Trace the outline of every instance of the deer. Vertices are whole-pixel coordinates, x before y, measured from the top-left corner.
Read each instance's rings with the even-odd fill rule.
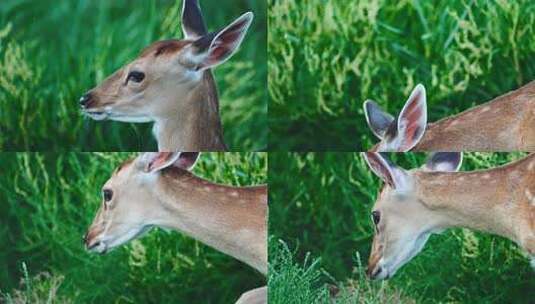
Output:
[[[158,151],[170,152],[177,151],[223,151],[227,149],[224,139],[219,110],[219,102],[216,84],[211,70],[223,63],[236,53],[253,19],[253,12],[247,12],[219,31],[208,33],[204,21],[199,4],[197,0],[184,0],[182,10],[182,28],[184,39],[169,39],[155,42],[143,49],[138,57],[115,72],[100,84],[83,95],[79,101],[82,113],[90,118],[98,121],[107,119],[121,122],[140,123],[153,122],[153,134],[157,141]]]
[[[422,250],[430,235],[454,227],[463,227],[502,236],[516,243],[530,256],[531,266],[535,268],[535,154],[531,154],[520,160],[492,169],[464,172],[458,172],[462,162],[462,152],[437,152],[431,155],[425,164],[419,168],[408,170],[395,166],[384,154],[375,152],[363,152],[362,156],[372,172],[380,178],[384,183],[371,212],[371,217],[375,230],[366,274],[369,278],[381,280],[391,278],[399,268],[407,263]]]
[[[489,151],[535,151],[535,80],[525,86],[453,116],[447,117],[432,123],[427,124],[427,108],[425,87],[421,84],[416,85],[398,116],[394,117],[381,109],[377,103],[372,100],[366,100],[363,105],[366,121],[372,132],[381,141],[369,150],[371,152],[404,152],[408,151],[451,152],[474,151],[478,152]]]
[[[83,239],[86,250],[92,253],[104,254],[134,239],[140,238],[155,227],[178,231],[239,260],[267,276],[267,185],[244,187],[238,187],[216,184],[195,175],[191,172],[199,157],[199,152],[147,152],[125,162],[120,165],[102,187],[102,202],[93,221]],[[267,286],[244,293],[236,303],[267,303]]]

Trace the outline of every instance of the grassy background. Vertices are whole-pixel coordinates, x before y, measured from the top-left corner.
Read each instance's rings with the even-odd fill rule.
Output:
[[[359,303],[385,303],[384,297],[399,297],[401,302],[440,303],[526,303],[535,289],[535,281],[528,260],[513,242],[500,237],[465,229],[451,229],[440,235],[433,235],[420,254],[397,272],[393,279],[386,282],[368,282],[359,263],[366,267],[373,235],[370,213],[381,183],[370,171],[358,153],[270,153],[270,223],[270,285],[273,303],[306,303],[287,299],[309,297],[325,297],[325,283],[338,285],[343,292],[355,293]],[[461,170],[465,171],[484,168],[491,168],[521,157],[521,153],[471,153],[466,155]],[[392,156],[392,160],[404,168],[413,168],[424,163],[425,154],[407,153]],[[355,303],[350,300],[341,299],[340,303]],[[283,240],[288,245],[281,245],[279,240]],[[313,265],[312,260],[321,259]]]
[[[100,189],[117,165],[133,155],[129,153],[67,153],[63,154],[1,153],[0,158],[1,169],[0,182],[0,286],[0,302],[9,302],[7,294],[17,303],[43,303],[52,294],[53,303],[71,302],[82,303],[231,303],[243,292],[265,284],[265,278],[250,267],[236,260],[179,233],[169,233],[156,229],[140,240],[134,241],[103,256],[90,254],[84,250],[81,238],[89,226],[101,202]],[[265,183],[267,179],[267,153],[203,153],[193,172],[214,182],[236,185],[251,185]],[[25,285],[18,284],[26,276]]]
[[[132,124],[116,122],[96,122],[83,117],[79,110],[78,101],[81,96],[118,68],[135,58],[140,50],[156,40],[181,37],[180,16],[182,0],[129,1],[125,0],[109,1],[2,0],[0,4],[0,94],[0,151],[137,151],[156,150],[156,143],[151,133],[151,124]],[[266,1],[245,0],[219,1],[200,0],[209,31],[216,30],[225,26],[246,11],[254,11],[255,19],[238,53],[226,63],[216,68],[215,74],[221,98],[221,111],[225,140],[231,150],[245,151],[267,149],[267,93],[265,89],[267,78],[266,51]]]
[[[489,100],[535,79],[535,2],[528,0],[511,1],[499,0],[472,0],[438,1],[409,0],[393,1],[380,0],[350,1],[338,0],[284,1],[268,0],[269,30],[268,86],[270,105],[270,148],[279,151],[363,151],[377,141],[366,125],[361,103],[372,98],[391,113],[399,113],[410,92],[417,83],[423,83],[427,89],[429,121],[435,121]]]

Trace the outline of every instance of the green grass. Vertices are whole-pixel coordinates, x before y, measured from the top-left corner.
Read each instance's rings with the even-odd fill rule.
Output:
[[[351,287],[363,294],[357,302],[364,303],[376,301],[378,293],[373,292],[383,287],[386,296],[399,295],[403,301],[413,301],[427,303],[525,303],[535,289],[535,281],[527,257],[513,242],[500,237],[464,229],[454,229],[432,236],[422,252],[405,266],[389,282],[367,282],[357,255],[365,268],[370,251],[373,232],[370,213],[380,186],[380,180],[372,174],[358,153],[277,153],[269,154],[270,172],[270,237],[275,240],[284,240],[292,250],[290,258],[283,250],[271,244],[270,253],[271,268],[280,269],[290,259],[304,271],[311,266],[313,257],[321,259],[313,268],[321,269],[326,275],[319,275],[313,280],[291,269],[286,273],[270,272],[270,287],[279,289],[283,284],[271,285],[278,280],[298,280],[313,281],[311,288],[304,286],[314,292],[325,283],[338,285],[343,291]],[[470,153],[465,155],[462,171],[495,167],[521,157],[521,153]],[[413,168],[424,163],[425,154],[408,153],[393,155],[392,160],[404,168]],[[277,295],[277,289],[269,292]],[[273,303],[287,303],[282,300]]]
[[[132,124],[116,122],[97,122],[83,117],[79,111],[78,100],[85,92],[101,82],[104,78],[123,65],[134,59],[143,48],[156,40],[181,37],[180,18],[181,0],[120,1],[104,1],[2,0],[0,7],[0,151],[143,151],[156,149],[156,143],[151,133],[151,124]],[[266,2],[250,0],[216,1],[200,0],[209,31],[216,30],[226,25],[246,11],[254,11],[255,19],[238,53],[214,71],[220,94],[221,113],[225,140],[231,150],[246,151],[267,149],[267,93],[265,89],[267,80],[266,51]]]
[[[323,274],[319,267],[320,263],[319,259],[312,259],[308,254],[300,265],[293,260],[293,253],[283,241],[277,242],[273,239],[270,239],[270,245],[269,249],[270,253],[269,284],[269,303],[320,303],[330,298],[328,287],[321,280]]]
[[[0,158],[1,169],[0,182],[0,276],[0,302],[37,303],[34,299],[38,299],[44,304],[49,296],[54,298],[53,303],[200,303],[230,303],[237,300],[241,293],[265,284],[265,278],[250,267],[190,238],[174,232],[169,233],[156,229],[140,240],[134,241],[103,256],[91,254],[85,251],[81,239],[92,221],[100,203],[100,189],[117,165],[133,155],[129,153],[16,153],[1,153]],[[251,185],[265,183],[267,179],[267,153],[203,153],[193,173],[215,182],[236,185]]]
[[[399,113],[413,87],[418,83],[423,83],[427,90],[429,122],[454,114],[508,92],[535,79],[535,2],[528,0],[513,1],[493,0],[429,1],[415,0],[389,1],[371,0],[367,1],[321,0],[301,1],[293,0],[281,1],[269,0],[268,74],[270,147],[276,151],[364,151],[377,141],[367,126],[361,104],[367,99],[375,100],[391,113]]]
[[[342,284],[334,282],[332,277],[321,266],[321,259],[313,257],[307,252],[302,263],[295,262],[296,250],[292,251],[284,241],[277,242],[272,238],[270,250],[269,301],[275,304],[327,303],[346,304],[356,303],[371,304],[394,303],[415,303],[413,299],[408,298],[385,282],[378,284],[373,284],[365,280],[350,280]],[[353,269],[360,276],[364,276],[362,267]],[[354,260],[360,265],[360,258],[357,254]]]

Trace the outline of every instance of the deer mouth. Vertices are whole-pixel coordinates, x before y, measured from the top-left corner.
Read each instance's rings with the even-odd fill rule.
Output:
[[[378,273],[371,273],[376,277],[370,276],[370,278],[375,279],[387,279],[393,276],[397,271],[400,268],[406,264],[416,256],[422,250],[430,235],[430,233],[426,231],[415,238],[411,241],[407,241],[407,246],[398,255],[393,258],[387,259],[381,259],[377,265],[376,269],[373,270]],[[382,268],[382,271],[377,271],[377,268]]]
[[[90,252],[97,253],[102,255],[106,253],[108,251],[108,247],[105,242],[100,241],[96,241],[85,248]]]
[[[368,277],[372,280],[385,280],[390,278],[392,274],[392,273],[386,265],[385,266],[382,258],[373,268],[369,268],[367,272]]]
[[[85,109],[84,108],[83,113],[92,119],[97,120],[104,120],[108,118],[108,114],[107,112],[102,110]]]
[[[106,108],[105,110],[99,109],[84,109],[83,112],[84,114],[94,120],[100,121],[101,120],[107,120],[107,119],[116,121],[134,123],[144,123],[153,122],[154,119],[146,115],[124,114],[116,112],[112,112],[111,109]]]
[[[112,250],[131,241],[131,240],[142,237],[144,235],[152,229],[152,226],[148,225],[137,229],[133,229],[117,237],[113,237],[111,238],[107,237],[103,237],[102,240],[94,242],[94,243],[87,247],[88,251],[96,253],[103,255]]]

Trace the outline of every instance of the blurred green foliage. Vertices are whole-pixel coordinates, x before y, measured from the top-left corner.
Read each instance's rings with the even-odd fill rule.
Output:
[[[284,1],[268,0],[269,48],[268,63],[270,149],[280,151],[364,151],[377,141],[367,126],[361,104],[367,99],[375,100],[390,113],[398,114],[416,83],[423,83],[427,90],[428,118],[431,122],[459,112],[515,89],[535,79],[535,2],[529,0],[509,1],[465,0],[443,1],[403,0],[397,1],[375,0],[358,0],[354,1],[336,0]]]
[[[526,303],[535,288],[532,270],[525,254],[513,242],[500,237],[465,229],[451,229],[439,235],[433,235],[420,254],[399,270],[393,278],[386,282],[370,282],[364,277],[360,259],[365,268],[373,237],[373,228],[370,213],[382,182],[370,171],[359,153],[278,153],[269,153],[270,172],[269,179],[271,201],[269,231],[273,243],[284,240],[292,250],[292,256],[279,246],[270,244],[270,269],[283,269],[270,274],[270,285],[281,280],[314,282],[310,284],[300,284],[306,289],[321,288],[326,283],[338,285],[343,290],[352,289],[365,295],[357,303],[375,303],[379,297],[378,288],[386,288],[386,295],[401,294],[404,302],[407,298],[426,303]],[[523,153],[467,153],[461,170],[465,171],[496,167],[521,157]],[[406,169],[416,168],[424,163],[425,155],[421,153],[390,154],[393,162]],[[321,259],[313,268],[323,270],[324,275],[313,280],[296,270],[283,271],[289,259],[303,271],[308,269],[313,257]],[[279,283],[271,288],[281,288]],[[269,292],[277,295],[276,289]],[[275,303],[288,303],[281,300]]]
[[[81,239],[92,221],[101,201],[101,187],[119,163],[135,155],[131,153],[67,153],[63,154],[45,153],[1,153],[0,158],[1,171],[0,180],[0,286],[0,302],[12,300],[16,303],[38,303],[34,299],[39,299],[43,304],[52,293],[53,303],[73,302],[81,303],[230,303],[237,300],[241,293],[264,284],[266,279],[250,267],[190,238],[175,232],[169,233],[156,229],[140,240],[136,240],[103,256],[91,254],[85,251]],[[204,153],[194,169],[194,173],[213,182],[240,186],[267,183],[267,153]]]
[[[2,0],[0,7],[0,151],[144,151],[156,149],[156,143],[151,133],[151,124],[133,124],[107,121],[97,122],[82,116],[77,103],[80,97],[117,69],[137,57],[140,50],[156,40],[182,37],[180,15],[182,0],[129,1],[125,0],[105,1]],[[209,30],[216,30],[225,26],[246,11],[254,11],[255,19],[239,51],[229,61],[218,67],[214,71],[220,94],[221,113],[225,140],[231,150],[244,151],[261,150],[267,148],[267,93],[265,89],[267,80],[266,51],[266,2],[252,0],[206,1],[200,0],[201,6]]]

